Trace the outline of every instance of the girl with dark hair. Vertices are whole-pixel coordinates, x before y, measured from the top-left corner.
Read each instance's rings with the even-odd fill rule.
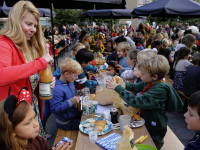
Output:
[[[146,39],[140,39],[137,46],[136,45],[136,49],[142,50],[145,49],[146,45]]]
[[[182,47],[178,52],[178,56],[173,68],[174,68],[174,81],[173,85],[174,89],[178,90],[183,91],[183,89],[185,78],[185,74],[188,66],[192,64],[188,61],[190,53],[190,49],[186,47]]]

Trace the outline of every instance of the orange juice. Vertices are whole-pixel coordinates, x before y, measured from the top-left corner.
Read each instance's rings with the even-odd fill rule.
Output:
[[[52,98],[52,90],[50,86],[51,83],[53,78],[52,72],[50,66],[48,65],[46,69],[42,71],[41,71],[39,83],[39,98],[43,100],[48,100]]]

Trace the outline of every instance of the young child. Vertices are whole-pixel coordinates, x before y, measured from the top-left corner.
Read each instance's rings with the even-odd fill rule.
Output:
[[[194,93],[198,91],[200,91],[200,53],[198,52],[199,53],[195,53],[192,59],[192,64],[188,66],[185,74],[185,80],[184,84],[183,89],[184,94],[189,97]],[[187,101],[185,101],[183,109],[186,110],[187,110]]]
[[[143,50],[146,46],[146,39],[140,39],[137,46],[136,45],[136,49]]]
[[[95,72],[99,74],[99,77],[103,77],[105,75],[95,67],[91,65],[90,64],[91,61],[94,60],[94,56],[92,52],[85,48],[84,48],[80,50],[79,50],[75,58],[76,60],[81,66],[83,70],[83,71],[79,76],[78,74],[78,78],[74,83],[76,87],[77,84],[81,84],[82,86],[83,87],[96,86],[98,85],[97,81],[92,81],[88,80],[86,76],[84,71],[90,71]],[[53,74],[54,76],[59,75],[61,75],[61,71],[59,67]]]
[[[48,144],[46,140],[38,136],[39,134],[39,125],[36,114],[35,113],[31,104],[31,98],[32,98],[28,91],[27,87],[24,87],[20,92],[18,99],[16,96],[12,95],[8,96],[6,100],[2,100],[0,103],[0,114],[1,118],[0,127],[1,132],[0,133],[0,149],[3,150],[22,150],[26,149],[37,150],[52,150],[52,149]],[[68,150],[72,147],[72,142],[65,144],[63,141],[59,146],[54,149],[55,150]]]
[[[161,45],[161,42],[159,41],[155,41],[155,48],[151,49],[156,53],[154,54],[157,54],[159,49],[160,49]]]
[[[175,49],[176,47],[177,46],[179,41],[178,40],[174,40],[173,45]]]
[[[78,130],[79,128],[80,121],[81,117],[81,113],[76,106],[79,102],[80,97],[76,96],[74,82],[77,78],[78,80],[78,75],[82,73],[82,68],[80,64],[76,61],[70,58],[66,58],[60,65],[61,73],[61,75],[56,76],[56,84],[53,90],[53,96],[51,100],[50,98],[50,104],[51,112],[55,114],[57,127],[66,130]]]
[[[69,58],[74,58],[79,50],[86,47],[85,46],[85,45],[81,43],[77,43],[73,46],[73,50],[70,52]]]
[[[118,44],[117,47],[117,54],[120,59],[119,62],[119,64],[115,65],[119,71],[120,76],[122,72],[130,68],[131,67],[127,64],[126,59],[126,54],[131,48],[129,43],[127,42],[122,42]]]
[[[174,89],[178,90],[183,91],[183,88],[185,80],[185,74],[188,66],[192,64],[188,61],[188,60],[190,53],[190,49],[186,47],[181,47],[179,51],[178,52],[178,56],[173,68],[174,70],[174,80],[173,85]]]
[[[119,85],[111,78],[107,83],[109,88],[115,90],[126,103],[131,106],[135,108],[143,109],[143,117],[145,121],[145,125],[153,140],[158,150],[160,150],[164,143],[164,140],[163,140],[167,130],[167,118],[166,111],[170,112],[175,111],[182,107],[182,101],[177,93],[171,86],[167,84],[162,82],[162,80],[167,74],[169,70],[169,65],[167,59],[162,56],[156,55],[148,59],[144,59],[139,62],[138,68],[141,72],[141,78],[142,82],[136,83],[130,83],[126,82],[125,85],[126,89]],[[128,91],[132,91],[135,93],[142,92],[140,95],[136,96]]]
[[[137,60],[138,64],[142,59],[147,59],[153,56],[155,56],[155,54],[153,50],[151,49],[145,49],[143,50],[138,52],[137,55]],[[136,69],[134,70],[133,75],[134,76],[137,78],[140,78],[141,74],[141,73],[140,69],[139,71],[136,64]]]
[[[139,50],[129,50],[127,53],[126,61],[129,66],[131,66],[130,69],[126,70],[121,74],[121,78],[126,82],[130,82],[132,83],[134,79],[135,79],[133,75],[133,72],[136,68],[135,67],[137,63],[137,52],[138,54]]]
[[[195,135],[189,142],[186,146],[184,150],[199,150],[200,146],[200,91],[198,91],[191,95],[191,96],[188,102],[188,111],[184,114],[185,120],[187,124],[187,128],[190,130],[197,131]]]
[[[144,37],[144,35],[140,32],[138,32],[136,37],[134,37],[134,38],[135,45],[138,45],[138,43],[140,40],[141,39],[145,38]]]
[[[52,39],[49,39],[49,44],[50,46],[49,51],[50,55],[53,55],[53,46]],[[56,47],[55,49],[55,56],[59,55],[58,54],[58,51]]]
[[[113,53],[111,47],[111,45],[108,45],[106,49],[104,50],[103,54],[106,58]]]

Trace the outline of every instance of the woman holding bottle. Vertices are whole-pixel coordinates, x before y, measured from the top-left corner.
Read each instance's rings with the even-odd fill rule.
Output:
[[[18,1],[12,8],[9,14],[8,20],[0,32],[0,94],[0,101],[4,99],[9,95],[18,95],[18,93],[24,86],[28,87],[29,92],[32,97],[32,105],[38,118],[40,126],[40,136],[45,137],[45,133],[42,126],[40,116],[39,105],[42,109],[42,100],[39,99],[38,92],[38,83],[41,71],[47,68],[47,64],[53,62],[53,60],[49,53],[46,53],[47,49],[45,46],[44,39],[43,39],[41,26],[39,21],[40,15],[37,9],[31,2],[27,1]],[[55,80],[54,77],[51,84],[51,88],[54,88],[55,84]]]

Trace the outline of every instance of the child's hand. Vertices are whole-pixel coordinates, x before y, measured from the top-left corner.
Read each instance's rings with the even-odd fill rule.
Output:
[[[53,89],[55,86],[56,78],[54,76],[50,85],[51,88]]]
[[[117,66],[116,64],[117,69],[119,70],[123,70],[123,67],[118,64]]]
[[[55,150],[70,150],[73,144],[72,142],[66,143],[67,142],[62,142],[59,146],[54,149]]]
[[[106,84],[107,82],[107,88],[110,89],[115,90],[115,89],[119,84],[116,83],[113,78],[109,78],[109,80],[107,80]]]
[[[80,96],[75,96],[71,99],[73,100],[75,104],[78,104],[80,100]]]
[[[104,75],[100,70],[99,75],[99,77],[104,77]]]

